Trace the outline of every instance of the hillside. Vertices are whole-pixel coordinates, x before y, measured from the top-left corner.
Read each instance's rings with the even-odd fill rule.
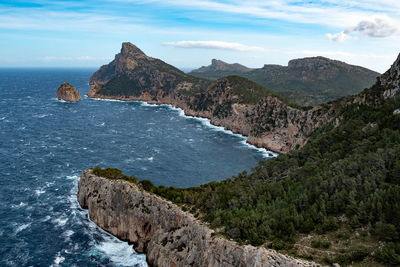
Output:
[[[230,76],[219,79],[213,82],[186,74],[160,60],[149,57],[131,43],[124,43],[120,52],[110,64],[103,66],[92,75],[91,82],[92,86],[88,94],[89,97],[96,98],[143,101],[155,104],[169,104],[183,109],[187,115],[209,118],[212,124],[220,126],[248,137],[247,142],[276,152],[285,153],[297,147],[302,147],[307,141],[312,132],[330,121],[339,109],[341,104],[337,102],[327,105],[305,108],[283,98],[272,91],[245,78],[237,76]]]
[[[289,61],[288,66],[272,65],[265,64],[264,67],[257,69],[239,69],[232,67],[239,64],[232,64],[224,63],[225,68],[217,68],[214,59],[210,66],[194,70],[190,74],[197,77],[212,79],[217,79],[229,75],[237,75],[245,77],[265,87],[269,88],[283,96],[301,105],[316,105],[320,103],[329,101],[343,96],[357,94],[374,83],[379,73],[357,66],[347,64],[343,62],[322,57],[313,57],[309,58],[297,59]]]
[[[249,175],[245,172],[221,182],[213,182],[197,187],[182,189],[161,186],[156,187],[146,180],[139,182],[142,188],[169,200],[181,206],[183,210],[187,210],[221,234],[240,243],[276,249],[294,256],[316,261],[325,264],[339,263],[345,265],[373,266],[400,265],[400,55],[392,67],[370,88],[355,96],[339,100],[342,106],[333,120],[313,133],[308,143],[302,148],[279,156],[266,162],[260,162]],[[114,170],[104,171],[98,169],[99,174],[108,176]]]

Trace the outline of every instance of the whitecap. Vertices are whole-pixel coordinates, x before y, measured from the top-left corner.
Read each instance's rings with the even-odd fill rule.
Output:
[[[136,101],[134,102],[138,102],[142,105],[140,106],[149,107],[157,107],[161,105],[147,103],[147,102],[140,101]]]
[[[98,255],[99,253],[103,254],[113,262],[117,265],[122,266],[138,266],[143,267],[147,266],[145,259],[145,255],[137,254],[134,250],[132,246],[125,242],[121,242],[115,239],[105,235],[105,240],[97,245],[95,247],[91,252],[91,254]]]
[[[35,114],[37,115],[33,115],[33,117],[38,118],[43,118],[53,115],[51,114]]]
[[[68,240],[74,233],[74,231],[70,230],[68,230],[64,232],[63,234]]]
[[[149,161],[153,161],[154,158],[153,157],[149,157],[148,159]]]
[[[13,208],[20,208],[26,206],[27,204],[23,202],[21,202],[17,205],[14,204],[10,206]]]
[[[77,175],[74,175],[70,176],[66,176],[67,179],[71,180],[75,180],[79,179],[79,176]]]
[[[44,222],[49,221],[51,218],[52,217],[48,215],[41,221]]]
[[[114,99],[109,99],[95,98],[90,98],[88,99],[99,101],[114,102],[126,102],[126,101]]]
[[[61,254],[62,253],[58,252],[55,258],[54,263],[54,264],[50,266],[58,266],[63,262],[65,261],[65,257],[61,256]]]
[[[63,217],[59,217],[61,218],[58,218],[51,221],[56,224],[56,225],[61,227],[65,225],[67,223],[68,219],[69,218]]]
[[[30,228],[31,223],[25,223],[27,224],[23,224],[17,227],[15,231],[16,234],[28,228],[29,226]]]
[[[38,190],[35,190],[36,195],[39,196],[47,191],[40,189],[36,189]]]

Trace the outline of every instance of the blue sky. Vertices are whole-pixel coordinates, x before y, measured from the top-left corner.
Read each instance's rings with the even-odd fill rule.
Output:
[[[266,1],[212,0],[91,0],[86,1],[48,0],[31,1],[9,0],[1,0],[0,5],[0,67],[98,67],[109,62],[119,50],[122,42],[129,41],[135,44],[150,56],[159,58],[180,68],[194,68],[210,64],[212,57],[232,63],[237,62],[250,67],[260,67],[264,64],[277,64],[286,65],[290,59],[314,56],[324,56],[367,67],[380,72],[385,71],[393,62],[400,51],[400,0],[347,0],[302,1],[280,0]]]

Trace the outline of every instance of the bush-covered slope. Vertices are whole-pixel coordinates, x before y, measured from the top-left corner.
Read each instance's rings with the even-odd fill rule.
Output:
[[[220,68],[203,67],[190,73],[195,76],[203,78],[216,79],[229,75],[238,75],[249,79],[261,85],[271,89],[283,96],[301,105],[316,105],[320,103],[329,101],[343,96],[355,94],[372,85],[379,73],[367,69],[362,67],[350,65],[342,62],[322,57],[298,59],[289,62],[288,66],[270,65],[266,65],[262,68],[256,69],[249,69],[244,71],[226,67],[222,69]],[[233,65],[225,63],[228,66]]]
[[[400,108],[400,98],[388,98],[375,107],[354,101],[343,108],[337,116],[341,118],[341,124],[336,127],[331,123],[314,133],[309,142],[301,149],[259,164],[251,174],[243,173],[221,182],[212,182],[199,187],[183,189],[151,186],[146,180],[146,189],[170,200],[189,210],[223,234],[240,242],[266,246],[299,256],[326,263],[337,262],[345,264],[362,261],[363,264],[377,262],[390,265],[400,264],[400,115],[394,111]],[[381,95],[384,88],[378,84],[366,91],[367,96]]]

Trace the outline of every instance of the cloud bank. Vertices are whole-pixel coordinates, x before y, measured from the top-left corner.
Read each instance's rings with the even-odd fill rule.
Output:
[[[248,51],[252,51],[265,52],[266,50],[265,48],[254,46],[249,46],[239,43],[234,42],[212,41],[180,41],[176,42],[166,42],[162,44],[165,46],[169,46],[181,48],[189,48],[212,49],[226,50],[237,51],[241,51],[243,52]]]

